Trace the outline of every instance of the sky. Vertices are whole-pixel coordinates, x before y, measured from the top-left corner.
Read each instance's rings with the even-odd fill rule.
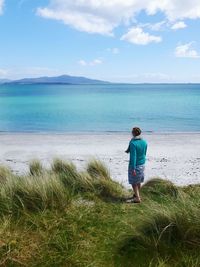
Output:
[[[99,79],[116,82],[138,83],[149,82],[155,83],[170,82],[200,82],[200,0],[68,0],[0,0],[0,79],[17,79],[25,77],[54,76],[65,74]]]

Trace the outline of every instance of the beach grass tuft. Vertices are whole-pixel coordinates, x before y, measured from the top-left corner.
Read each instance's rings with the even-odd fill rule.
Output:
[[[175,203],[171,202],[169,206],[156,205],[154,204],[149,207],[149,211],[146,212],[141,219],[141,222],[136,229],[133,234],[125,238],[119,248],[119,254],[121,254],[121,259],[125,266],[131,266],[130,262],[134,262],[138,265],[142,263],[140,257],[147,256],[142,266],[148,266],[144,265],[150,262],[155,266],[160,266],[159,260],[161,259],[164,265],[163,266],[186,266],[198,266],[200,262],[199,252],[200,250],[200,233],[198,229],[200,225],[199,208],[191,199],[185,199],[181,198]],[[190,263],[194,261],[194,265]]]
[[[44,174],[39,176],[21,176],[23,177],[10,176],[6,181],[1,187],[0,192],[0,216],[7,214],[18,215],[24,212],[31,211],[29,212],[41,211],[52,208],[57,207],[58,209],[62,208],[65,203],[68,203],[68,196],[67,192],[59,180],[55,176],[51,175]]]
[[[89,162],[87,167],[87,171],[91,177],[94,177],[92,178],[97,179],[101,178],[108,179],[109,181],[110,177],[110,174],[104,163],[103,163],[100,161],[94,159],[90,162]]]
[[[5,182],[7,179],[8,178],[13,175],[12,174],[12,173],[9,167],[3,166],[1,164],[0,169],[0,183]]]
[[[146,184],[145,182],[145,187],[144,187],[146,195],[150,194],[151,199],[154,195],[155,199],[156,199],[158,195],[163,197],[163,200],[167,200],[167,196],[174,198],[178,198],[177,197],[179,193],[179,188],[176,186],[171,182],[170,181],[157,178],[156,178],[149,180]]]
[[[68,188],[73,194],[82,192],[86,192],[94,189],[91,177],[85,173],[78,172],[76,167],[73,163],[64,161],[59,159],[55,159],[52,164],[51,170],[60,180],[63,183],[64,187]]]
[[[43,173],[43,167],[40,161],[38,160],[34,160],[30,162],[29,167],[30,174],[34,176],[37,176]]]

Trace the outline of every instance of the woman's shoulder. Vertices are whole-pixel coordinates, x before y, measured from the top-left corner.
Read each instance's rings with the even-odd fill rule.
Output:
[[[147,141],[145,139],[141,138],[139,139],[133,139],[129,142],[131,143],[134,144],[138,144],[136,143],[141,144],[147,145]]]
[[[133,138],[132,138],[129,143],[129,148],[131,148],[135,147],[135,142]]]
[[[133,144],[140,143],[147,144],[147,141],[145,139],[141,138],[132,138],[129,143],[129,144]]]
[[[147,146],[147,141],[144,139],[142,139],[143,144],[146,146]]]

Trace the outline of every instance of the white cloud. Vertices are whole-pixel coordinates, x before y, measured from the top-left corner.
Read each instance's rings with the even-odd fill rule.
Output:
[[[93,66],[102,64],[104,62],[100,59],[95,59],[91,61],[86,61],[82,59],[78,61],[78,64],[82,66]]]
[[[4,0],[0,0],[0,16],[3,12]]]
[[[149,4],[147,4],[147,13],[152,14],[152,15],[159,11],[163,12],[168,20],[172,21],[177,20],[183,19],[184,18],[195,19],[200,17],[200,1],[198,0],[189,0],[191,1],[185,0],[162,0],[164,1],[158,0],[149,1]]]
[[[156,23],[147,23],[139,24],[138,26],[142,28],[147,28],[153,31],[159,31],[165,28],[166,25],[167,27],[167,22],[164,20]]]
[[[171,26],[171,29],[174,30],[182,29],[187,27],[187,26],[184,21],[180,21],[178,22],[177,22]]]
[[[191,43],[187,43],[182,45],[178,45],[175,50],[175,55],[176,57],[189,58],[199,58],[200,56],[197,51],[193,48],[192,49],[193,42],[189,42]]]
[[[112,31],[117,25],[116,21],[97,14],[96,13],[92,4],[91,1],[82,1],[80,0],[72,2],[73,1],[65,1],[59,0],[61,1],[51,1],[54,3],[48,8],[39,8],[37,12],[40,16],[51,19],[60,20],[65,24],[69,25],[78,30],[83,31],[90,33],[96,33],[108,35],[112,35]]]
[[[130,23],[134,20],[134,16],[143,10],[149,15],[153,15],[159,12],[163,13],[165,17],[165,20],[173,22],[186,18],[193,19],[200,18],[200,0],[126,0],[56,0],[51,0],[47,6],[37,8],[37,14],[45,18],[53,19],[61,21],[66,24],[81,31],[84,31],[90,33],[97,33],[107,35],[113,34],[113,30],[121,24],[125,24]],[[159,24],[154,27],[159,28]]]
[[[185,22],[183,21],[177,21],[177,22],[162,20],[164,21],[162,21],[155,23],[142,23],[137,25],[142,28],[147,28],[151,30],[152,31],[159,31],[164,30],[168,28],[173,29],[171,30],[176,30],[186,28],[187,26]]]
[[[154,31],[159,31],[160,30],[165,26],[166,22],[167,21],[161,21],[150,25],[150,29]]]
[[[146,45],[152,42],[153,42],[157,43],[162,41],[162,38],[159,36],[150,35],[149,33],[143,31],[143,29],[139,27],[134,27],[130,29],[129,30],[126,34],[121,37],[121,40],[125,40],[130,42],[134,44],[141,45]]]

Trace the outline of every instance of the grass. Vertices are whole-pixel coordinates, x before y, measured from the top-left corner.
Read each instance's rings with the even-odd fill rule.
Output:
[[[43,171],[43,167],[40,161],[36,160],[34,160],[30,162],[29,167],[30,175],[37,176],[41,175],[42,174],[44,170]]]
[[[12,172],[11,171],[8,167],[2,166],[0,166],[0,182],[1,184],[5,182],[6,182],[7,178],[10,178],[8,177],[12,176]]]
[[[56,158],[49,170],[44,169],[40,162],[36,161],[30,163],[30,172],[23,176],[16,176],[6,167],[0,167],[0,266],[36,266],[96,267],[147,267],[200,267],[200,186],[177,187],[170,182],[157,179],[148,182],[142,189],[142,195],[143,203],[138,205],[127,204],[123,201],[130,193],[119,184],[111,180],[109,172],[103,163],[95,160],[89,162],[84,171],[79,172],[73,164]]]

